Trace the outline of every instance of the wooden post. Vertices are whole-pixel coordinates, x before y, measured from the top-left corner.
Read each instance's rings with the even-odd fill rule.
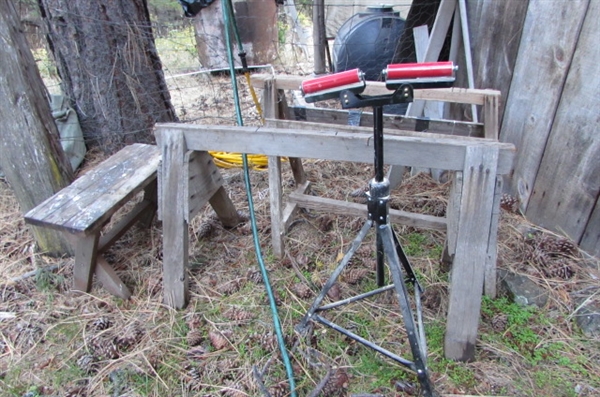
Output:
[[[463,183],[459,208],[458,230],[456,238],[456,248],[450,284],[450,298],[445,339],[445,358],[462,361],[471,361],[474,357],[484,280],[490,229],[492,225],[492,219],[499,150],[493,147],[486,148],[481,146],[467,148],[463,172]]]
[[[502,194],[503,182],[503,176],[498,176],[496,180],[496,185],[494,195],[491,223],[488,241],[488,248],[485,267],[484,284],[484,294],[491,298],[495,298],[497,293],[497,273],[496,269],[497,259],[497,240],[501,209],[500,206],[500,202]]]
[[[278,258],[282,258],[284,254],[284,234],[282,218],[282,196],[283,198],[281,171],[281,159],[277,156],[268,156],[268,170],[270,199],[271,231],[273,255]],[[265,80],[263,95],[263,106],[265,118],[277,118],[278,114],[277,109],[277,92],[274,79]]]
[[[271,223],[272,245],[274,257],[281,258],[285,255],[284,238],[289,219],[291,219],[296,210],[296,204],[289,204],[284,208],[283,203],[282,174],[281,158],[278,156],[268,156],[268,163]],[[270,79],[265,81],[263,89],[263,101],[265,116],[266,119],[284,119],[287,112],[287,103],[283,91],[277,89],[275,79]],[[290,157],[289,160],[296,184],[304,191],[308,186],[302,163],[300,158]]]
[[[324,0],[313,0],[313,43],[314,73],[317,75],[326,73],[325,56],[326,35],[325,24]]]
[[[162,149],[162,167],[160,175],[163,179],[161,185],[163,199],[161,212],[163,219],[163,301],[168,306],[180,309],[186,306],[189,298],[188,289],[188,253],[189,241],[187,215],[183,203],[188,200],[184,193],[184,187],[190,181],[184,180],[185,156],[187,149],[183,133],[179,131],[163,130],[160,138]]]

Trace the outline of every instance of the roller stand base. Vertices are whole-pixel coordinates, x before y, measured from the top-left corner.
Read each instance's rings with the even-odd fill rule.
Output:
[[[379,182],[374,179],[370,183],[368,207],[369,217],[353,241],[350,247],[330,277],[304,317],[296,329],[301,334],[307,334],[310,328],[310,323],[315,321],[335,330],[360,343],[405,366],[416,373],[423,395],[427,397],[437,396],[431,383],[426,365],[427,348],[422,320],[421,299],[422,289],[394,231],[388,221],[389,183],[386,178]],[[393,289],[400,307],[413,357],[413,361],[408,360],[385,349],[326,319],[319,313],[376,295]],[[377,248],[377,279],[378,289],[326,305],[321,305],[324,299],[352,258],[371,228],[376,228]],[[384,262],[388,264],[392,284],[384,286]],[[406,282],[412,284],[414,291],[414,305],[416,316],[413,311]]]

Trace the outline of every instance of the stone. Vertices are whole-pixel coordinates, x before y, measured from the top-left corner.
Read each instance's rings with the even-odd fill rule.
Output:
[[[600,336],[600,303],[591,301],[581,307],[574,316],[576,322],[586,337],[592,338]]]
[[[546,304],[548,300],[548,292],[543,288],[537,285],[526,276],[516,274],[504,269],[499,269],[497,270],[500,288],[517,304],[523,306],[535,306],[542,309]]]

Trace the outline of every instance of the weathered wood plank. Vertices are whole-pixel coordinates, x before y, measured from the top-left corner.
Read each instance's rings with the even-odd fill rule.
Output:
[[[437,89],[418,89],[414,90],[414,99],[439,101],[457,103],[483,105],[485,96],[490,95],[500,95],[499,91],[493,90],[472,89],[460,88],[441,88]],[[310,77],[297,76],[293,75],[276,75],[275,78],[277,89],[292,90],[299,90],[302,81],[309,79]],[[363,95],[383,95],[392,93],[385,86],[385,82],[378,82],[368,81]],[[274,78],[272,74],[254,74],[251,78],[252,85],[257,88],[262,88],[265,80]]]
[[[170,123],[162,124],[158,123],[156,127],[157,132],[164,131],[178,132],[184,134],[188,147],[193,150],[219,150],[282,156],[286,156],[372,163],[373,158],[372,135],[360,132],[352,133],[340,131],[309,131],[278,129],[265,127],[251,127],[184,125]],[[388,134],[384,139],[384,160],[389,164],[437,168],[447,170],[463,170],[466,147],[490,146],[498,148],[500,155],[498,174],[510,173],[514,148],[509,144],[480,139],[471,141],[464,137],[459,139],[451,137],[439,138],[400,136]]]
[[[364,204],[349,202],[333,199],[303,194],[294,190],[288,197],[303,208],[311,209],[329,214],[344,215],[359,217],[367,219],[367,206]],[[392,223],[398,223],[418,228],[445,231],[447,226],[446,219],[429,215],[413,213],[393,209],[389,209],[389,216]]]
[[[99,239],[99,234],[95,234],[88,236],[82,235],[78,236],[73,239],[75,247],[75,262],[73,270],[73,275],[74,279],[73,284],[73,289],[78,291],[89,292],[91,289],[93,276],[95,269],[98,254],[97,250]]]
[[[384,114],[384,128],[415,131],[418,125],[426,125],[426,131],[455,136],[484,137],[484,129],[482,124],[469,122],[446,120],[427,119],[398,115],[390,115]],[[349,125],[349,112],[345,110],[296,106],[291,106],[288,118],[290,120],[316,122],[340,125]],[[372,112],[365,111],[360,114],[359,126],[373,126],[373,117]]]
[[[474,358],[481,303],[481,296],[483,292],[485,268],[488,250],[488,238],[491,226],[497,173],[498,148],[471,147],[467,150],[465,165],[463,172],[463,187],[460,202],[457,239],[450,284],[450,292],[444,350],[446,359],[469,361]]]
[[[184,177],[188,182],[184,185],[185,195],[189,198],[184,203],[186,214],[186,220],[189,224],[194,217],[206,204],[209,200],[222,185],[223,181],[221,176],[209,153],[205,151],[188,151],[184,160],[187,164]]]
[[[270,204],[271,222],[271,233],[273,254],[278,258],[283,258],[285,251],[284,242],[285,228],[283,222],[283,193],[281,177],[281,157],[277,156],[268,156],[268,161]]]
[[[111,229],[101,236],[97,249],[100,254],[107,249],[132,227],[135,223],[149,211],[154,211],[154,205],[149,201],[143,200],[134,207],[129,213],[119,220],[119,222],[111,228]]]
[[[161,183],[163,199],[161,212],[163,216],[163,297],[164,303],[171,307],[183,308],[187,305],[189,297],[188,286],[189,282],[187,270],[188,269],[189,241],[187,215],[183,204],[188,198],[184,187],[189,181],[185,179],[185,156],[188,150],[183,133],[176,129],[162,129],[155,132],[161,148],[162,156]]]
[[[598,105],[600,101],[600,56],[597,46],[600,15],[600,1],[591,1],[589,5],[560,100],[533,188],[526,214],[529,220],[540,226],[565,234],[578,243],[588,228],[595,227],[587,222],[593,212],[600,194],[600,139],[598,139]],[[593,234],[592,228],[588,236]]]
[[[233,228],[241,223],[240,216],[227,192],[223,186],[220,186],[208,201],[211,206],[217,215],[218,218],[224,227],[229,228]]]
[[[597,257],[600,257],[600,204],[597,200],[594,210],[591,215],[588,221],[586,228],[582,237],[579,244],[580,248],[588,253]]]
[[[96,263],[95,273],[103,288],[112,294],[126,300],[130,298],[132,294],[125,284],[124,284],[110,264],[100,255],[97,257],[97,265]]]
[[[126,147],[112,156],[42,203],[25,215],[27,222],[66,231],[73,233],[92,233],[103,225],[114,213],[119,208],[156,178],[156,171],[160,158],[157,148],[150,145],[135,144]]]
[[[486,258],[484,277],[484,294],[489,297],[495,298],[497,293],[497,256],[498,251],[497,248],[498,242],[497,238],[501,212],[500,203],[502,195],[503,179],[502,175],[496,178],[496,183],[492,207],[492,213],[490,229],[488,237],[488,248]]]
[[[547,143],[568,71],[572,66],[572,59],[583,20],[588,8],[589,0],[574,0],[566,2],[545,2],[533,1],[529,3],[511,86],[506,102],[511,105],[504,112],[500,137],[502,141],[514,143],[517,149],[514,175],[508,185],[510,192],[519,198],[522,211],[526,210]]]
[[[476,49],[473,53],[473,60],[475,87],[498,89],[504,98],[507,97],[512,78],[523,27],[529,0],[468,0],[467,4],[468,18],[472,48]],[[500,101],[498,112],[498,119],[502,120],[506,101]],[[484,115],[484,122],[488,119]]]
[[[278,258],[283,258],[285,252],[284,241],[285,230],[284,230],[282,210],[283,210],[283,197],[281,159],[279,156],[268,156],[268,170],[270,201],[271,229],[271,234],[273,254]],[[274,79],[269,79],[264,82],[262,98],[265,118],[279,118],[280,116],[278,109],[278,90],[276,89]]]
[[[446,245],[446,253],[449,264],[453,261],[454,256],[456,252],[456,248],[459,229],[458,223],[460,218],[460,201],[463,188],[463,176],[462,171],[454,173],[452,183],[450,189],[447,207],[446,210],[446,216],[448,227],[447,226]]]
[[[282,219],[283,229],[286,233],[288,231],[290,226],[294,220],[294,215],[298,212],[299,208],[298,204],[290,199],[285,206],[282,215]],[[295,191],[298,194],[304,194],[308,192],[310,187],[310,181],[306,180],[304,182],[298,185]]]

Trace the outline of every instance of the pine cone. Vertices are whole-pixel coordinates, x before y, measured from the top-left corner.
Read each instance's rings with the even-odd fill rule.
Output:
[[[331,287],[327,293],[327,296],[334,301],[337,301],[341,299],[341,289],[339,285],[339,284],[336,283]]]
[[[199,345],[203,342],[204,338],[202,332],[197,329],[193,329],[188,332],[187,337],[187,342],[189,347],[193,347]]]
[[[298,254],[295,259],[299,267],[302,268],[306,267],[309,263],[310,261],[309,257],[304,254],[300,253],[302,254]]]
[[[202,377],[200,371],[197,367],[192,367],[188,369],[188,374],[191,379],[196,382],[200,382],[202,379]]]
[[[273,296],[275,303],[276,306],[280,306],[282,303],[281,297],[280,296],[277,290],[273,290]],[[266,305],[270,305],[270,300],[268,296],[269,295],[265,295],[264,300],[264,304]]]
[[[561,258],[561,259],[553,261],[545,268],[543,269],[544,273],[547,277],[558,278],[566,280],[571,278],[575,274],[569,263],[566,259]]]
[[[94,329],[99,331],[108,329],[112,324],[112,323],[109,318],[105,317],[100,317],[98,318],[92,322],[92,326]]]
[[[96,371],[97,371],[98,367],[97,361],[95,356],[87,354],[82,356],[77,360],[77,364],[85,373],[90,374]]]
[[[206,322],[206,321],[201,314],[197,313],[192,313],[187,316],[186,321],[187,324],[190,330],[196,330],[201,328]]]
[[[312,293],[311,289],[305,284],[303,283],[297,283],[292,286],[292,290],[296,296],[297,296],[302,299],[306,299],[311,297]]]
[[[93,348],[98,357],[102,359],[115,359],[119,357],[119,352],[117,347],[114,341],[110,339],[106,338],[99,338],[94,340],[93,344]]]
[[[337,369],[332,374],[330,378],[322,389],[322,393],[324,397],[339,396],[344,395],[344,391],[348,386],[349,382],[349,378],[347,372],[343,369]]]
[[[224,373],[229,371],[238,367],[238,363],[233,359],[228,358],[224,358],[224,359],[219,360],[216,365],[217,370],[218,369],[220,373]]]
[[[191,384],[198,383],[202,381],[202,377],[201,370],[197,367],[190,364],[186,364],[183,368],[185,372],[185,374],[184,379],[185,383]]]
[[[257,284],[262,283],[263,280],[261,271],[255,268],[251,269],[250,268],[247,275],[247,279]]]
[[[497,332],[501,332],[505,331],[508,324],[508,316],[505,314],[498,314],[493,317],[491,321],[492,328]]]
[[[505,210],[509,212],[514,213],[518,211],[519,207],[519,202],[518,198],[515,197],[507,194],[503,194],[500,201],[500,207]]]
[[[538,248],[548,254],[552,256],[565,255],[571,255],[575,254],[576,250],[576,245],[572,242],[566,238],[562,238],[546,235],[541,235],[536,242]]]
[[[199,239],[209,238],[214,232],[216,229],[216,223],[213,219],[209,219],[207,220],[202,222],[196,232],[196,237]]]
[[[216,332],[209,332],[209,338],[213,346],[216,350],[220,350],[228,346],[229,344],[228,338],[232,336],[234,334],[230,331],[223,331],[222,333],[218,332],[214,331]]]
[[[241,288],[241,284],[239,279],[236,279],[229,281],[222,284],[217,287],[217,289],[221,294],[228,295],[232,294],[236,292]]]
[[[541,268],[546,267],[546,264],[550,262],[551,258],[548,253],[538,248],[529,248],[523,255],[524,259],[531,264],[536,265]]]
[[[246,393],[242,391],[243,387],[238,383],[236,382],[230,381],[226,383],[226,387],[223,391],[223,395],[229,397],[246,397],[247,395]]]
[[[250,312],[237,308],[231,308],[224,313],[223,312],[224,317],[225,317],[230,320],[235,321],[245,321],[254,318],[254,314]]]
[[[140,324],[134,323],[127,327],[122,333],[122,334],[115,337],[115,344],[118,349],[123,350],[127,350],[132,347],[138,344],[142,339],[145,333]]]
[[[345,281],[350,284],[356,284],[358,283],[365,277],[370,273],[367,269],[361,268],[357,269],[352,269],[345,274]]]
[[[288,394],[288,388],[286,384],[285,383],[282,383],[272,386],[268,389],[269,393],[272,397],[286,397]]]

